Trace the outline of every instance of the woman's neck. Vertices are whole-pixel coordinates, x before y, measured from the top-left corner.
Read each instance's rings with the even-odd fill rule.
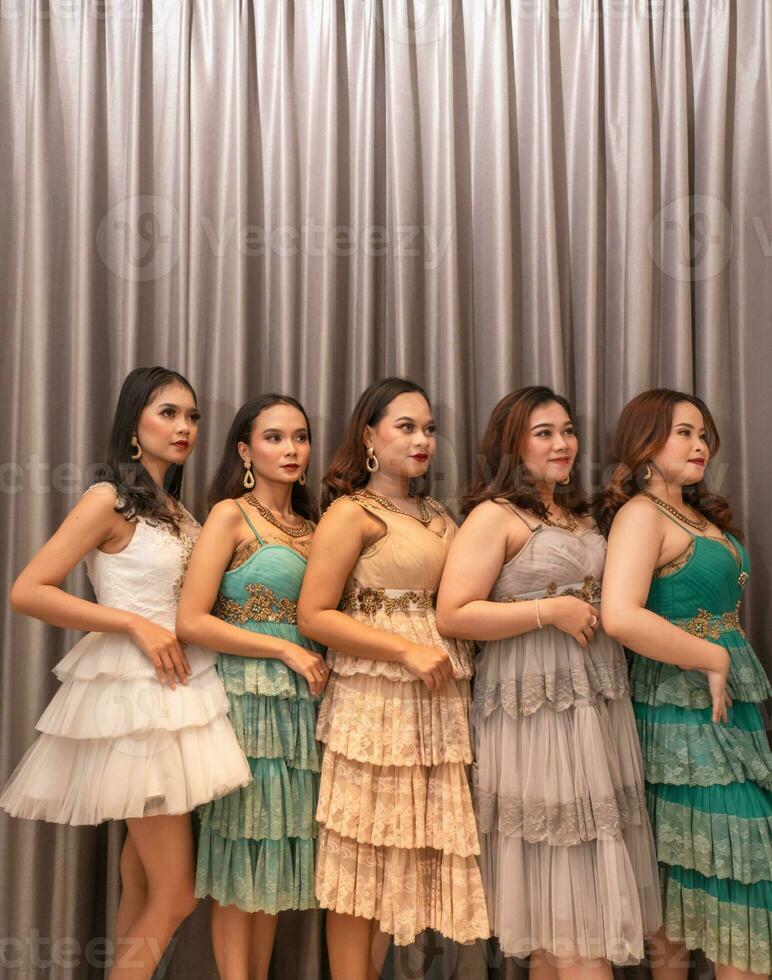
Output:
[[[295,513],[292,506],[292,484],[279,483],[269,480],[262,479],[258,477],[254,487],[250,492],[265,506],[274,513],[284,518],[291,517]]]
[[[660,478],[655,478],[650,480],[646,488],[648,492],[674,506],[681,507],[684,505],[683,496],[683,489],[680,485],[674,484],[670,484],[666,481]]]
[[[376,494],[397,500],[406,500],[410,496],[409,491],[409,480],[398,475],[383,474],[379,471],[371,476],[366,486],[366,489]]]

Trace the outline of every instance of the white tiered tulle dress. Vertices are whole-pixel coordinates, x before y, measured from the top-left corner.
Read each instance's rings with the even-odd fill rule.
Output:
[[[40,735],[25,754],[0,795],[0,806],[13,816],[76,825],[94,825],[106,820],[188,812],[251,781],[250,770],[227,716],[228,702],[215,668],[216,654],[199,647],[187,645],[185,652],[192,671],[187,684],[171,689],[157,679],[151,662],[126,634],[92,633],[85,635],[53,669],[62,684],[36,725]],[[168,527],[137,518],[132,539],[123,551],[111,555],[95,549],[86,556],[87,571],[99,604],[136,613],[173,632],[180,589],[199,526],[188,513],[179,537]]]

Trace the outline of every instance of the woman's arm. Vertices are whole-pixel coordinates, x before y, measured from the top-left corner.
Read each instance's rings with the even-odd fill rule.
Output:
[[[173,633],[137,614],[102,605],[70,594],[60,587],[65,578],[91,550],[108,545],[125,547],[131,539],[126,530],[132,527],[115,509],[116,495],[112,486],[96,486],[86,493],[69,513],[53,536],[47,541],[16,579],[10,594],[10,604],[14,610],[61,628],[107,633],[119,633],[129,636],[153,663],[159,680],[167,680],[172,688],[178,680],[185,684],[190,670],[181,647]]]
[[[419,646],[401,635],[366,625],[337,609],[346,583],[362,551],[384,534],[382,524],[352,501],[340,499],[326,511],[315,532],[309,561],[298,605],[298,620],[301,631],[326,646],[360,658],[401,663],[423,680],[430,689],[439,686],[453,675],[447,652],[440,648]]]
[[[723,674],[725,680],[729,665],[728,653],[720,646],[692,635],[669,622],[663,617],[645,608],[654,570],[657,564],[664,535],[661,519],[655,507],[641,499],[635,498],[622,507],[615,517],[610,533],[603,581],[601,611],[605,631],[625,646],[645,657],[687,669],[700,669],[712,674]]]
[[[480,641],[493,640],[520,635],[542,626],[553,625],[570,634],[585,648],[593,630],[587,625],[595,614],[591,605],[573,597],[556,597],[539,599],[537,621],[537,600],[507,603],[487,600],[509,553],[517,553],[525,544],[529,536],[528,528],[519,520],[515,523],[501,506],[492,501],[487,501],[474,508],[455,537],[444,570],[437,603],[437,622],[440,632],[445,635]]]
[[[194,643],[225,653],[250,658],[279,659],[306,678],[314,694],[320,693],[324,685],[326,670],[322,657],[314,651],[310,651],[280,637],[250,631],[224,621],[210,613],[216,600],[220,583],[239,541],[244,518],[233,500],[223,500],[213,507],[196,542],[185,577],[178,607],[176,625],[177,634],[185,643]]]

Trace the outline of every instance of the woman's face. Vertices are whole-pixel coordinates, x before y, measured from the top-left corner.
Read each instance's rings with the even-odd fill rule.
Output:
[[[522,442],[521,451],[522,462],[533,480],[539,483],[551,486],[568,477],[578,453],[578,442],[573,423],[565,410],[558,402],[550,401],[539,406],[531,412],[528,423],[528,430]]]
[[[666,483],[681,486],[689,486],[697,483],[704,478],[706,467],[710,458],[710,450],[706,441],[706,431],[702,413],[692,403],[683,401],[675,405],[670,433],[664,445],[652,458],[652,462],[661,473]]]
[[[243,460],[252,461],[254,478],[280,483],[289,484],[296,482],[308,469],[311,447],[306,419],[302,412],[292,405],[280,403],[265,409],[257,415],[253,421],[249,444],[241,442],[237,445]]]
[[[406,392],[395,397],[388,405],[382,419],[374,426],[365,426],[364,439],[366,447],[372,446],[382,473],[390,476],[409,479],[424,476],[436,452],[436,426],[428,403],[420,392]]]
[[[191,390],[176,382],[157,388],[140,414],[137,424],[136,437],[142,449],[144,463],[152,459],[179,465],[184,463],[194,448],[197,436],[200,414]]]

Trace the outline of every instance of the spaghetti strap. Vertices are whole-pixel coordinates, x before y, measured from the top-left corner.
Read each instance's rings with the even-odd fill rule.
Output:
[[[257,531],[249,518],[244,510],[238,502],[239,501],[234,500],[234,502],[241,512],[260,545],[263,546],[265,543],[260,535]]]
[[[538,531],[543,525],[542,522],[537,522],[536,526],[531,526],[529,523],[509,501],[504,502],[508,508],[521,520],[531,533]]]
[[[688,533],[694,538],[699,536],[701,537],[705,537],[705,535],[695,535],[684,523],[680,522],[677,518],[670,514],[663,508],[653,501],[652,502],[657,509],[677,526]]]

